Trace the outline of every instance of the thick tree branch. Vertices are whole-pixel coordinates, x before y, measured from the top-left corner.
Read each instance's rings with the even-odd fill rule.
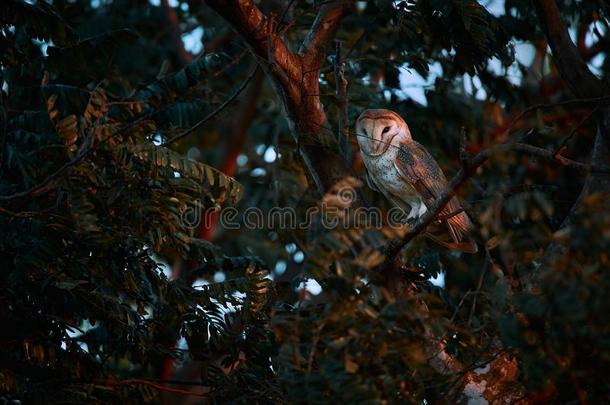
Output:
[[[206,0],[207,4],[218,13],[242,36],[252,52],[258,57],[267,74],[270,78],[278,97],[284,108],[289,123],[299,144],[299,150],[311,179],[321,193],[329,190],[336,181],[351,174],[350,168],[343,158],[325,142],[329,134],[332,138],[332,131],[328,131],[328,120],[319,96],[319,76],[327,45],[333,38],[349,4],[354,1],[343,0],[330,2],[321,7],[302,47],[302,54],[292,53],[283,38],[275,29],[273,18],[266,17],[256,6],[252,0]]]
[[[268,62],[271,66],[275,65],[291,78],[296,80],[300,75],[300,63],[297,56],[291,52],[285,42],[274,29],[273,20],[264,15],[259,8],[255,5],[253,0],[206,0],[207,5],[221,15],[246,42],[253,53],[261,59]]]
[[[590,71],[585,62],[580,55],[578,49],[570,37],[567,29],[562,21],[556,0],[534,0],[538,16],[552,51],[554,61],[562,77],[572,91],[579,97],[598,97],[601,95],[600,80]]]
[[[303,43],[299,51],[304,59],[304,64],[308,67],[318,69],[322,66],[326,55],[328,46],[335,36],[337,30],[346,12],[346,5],[351,2],[344,0],[335,0],[327,3],[321,6],[316,18]]]

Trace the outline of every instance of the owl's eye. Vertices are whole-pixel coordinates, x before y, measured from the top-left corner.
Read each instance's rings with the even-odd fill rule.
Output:
[[[389,132],[391,128],[390,126],[387,126],[383,129],[382,134],[388,133]]]

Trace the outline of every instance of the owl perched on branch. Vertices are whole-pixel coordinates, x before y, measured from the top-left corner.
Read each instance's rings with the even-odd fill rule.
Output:
[[[398,115],[392,111],[384,109],[368,109],[361,114],[356,123],[356,134],[362,157],[368,173],[369,185],[374,189],[383,193],[388,200],[408,214],[407,221],[416,219],[423,215],[446,188],[448,182],[437,162],[420,144],[413,140],[406,122]],[[477,245],[467,235],[473,224],[462,208],[458,199],[454,196],[439,214],[435,222],[427,229],[426,236],[447,248],[468,253],[477,253]]]

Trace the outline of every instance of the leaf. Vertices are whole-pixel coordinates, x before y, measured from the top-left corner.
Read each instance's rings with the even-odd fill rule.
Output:
[[[496,248],[501,242],[501,239],[498,235],[494,236],[488,240],[487,240],[485,244],[486,250],[492,250]]]
[[[350,374],[354,374],[358,372],[359,368],[359,364],[352,360],[352,359],[347,353],[344,358],[344,365],[346,372]]]
[[[58,13],[53,5],[43,1],[34,4],[21,0],[3,0],[0,4],[0,24],[5,25],[12,25],[18,27],[24,27],[31,36],[38,39],[47,41],[52,40],[56,43],[70,43],[76,40],[76,35],[72,28],[68,26]]]
[[[78,139],[78,123],[76,115],[70,115],[61,119],[55,126],[58,135],[62,141],[66,146],[70,146],[75,144]]]
[[[233,178],[206,164],[189,159],[169,149],[160,146],[143,144],[135,146],[131,145],[122,145],[139,159],[153,163],[158,166],[165,167],[174,171],[178,171],[182,176],[195,180],[201,185],[206,187],[215,199],[221,200],[225,194],[228,194],[234,204],[241,198],[242,188],[240,184]]]
[[[86,107],[83,115],[85,120],[86,127],[91,126],[95,120],[101,119],[108,111],[106,94],[102,88],[96,87],[90,94],[89,100]]]
[[[60,289],[69,291],[75,288],[80,285],[86,284],[89,283],[85,280],[64,280],[66,281],[61,281],[54,283],[55,286]]]

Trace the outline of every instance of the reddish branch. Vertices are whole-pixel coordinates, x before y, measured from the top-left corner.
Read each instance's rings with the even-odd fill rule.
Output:
[[[226,20],[232,27],[245,41],[250,48],[253,54],[266,61],[273,66],[273,71],[285,73],[291,78],[298,78],[300,74],[299,68],[300,64],[296,55],[291,52],[283,40],[274,30],[273,20],[264,15],[252,0],[207,0],[206,3]]]
[[[337,152],[325,146],[324,137],[329,135],[327,116],[319,98],[319,80],[320,70],[325,59],[327,47],[332,40],[349,6],[354,1],[329,1],[320,7],[316,18],[298,52],[291,51],[283,36],[276,30],[275,18],[263,14],[252,0],[207,0],[206,3],[223,17],[244,40],[252,52],[258,59],[271,81],[282,104],[299,143],[301,156],[311,178],[321,193],[329,189],[339,180],[351,174],[351,169]]]
[[[326,48],[334,38],[337,30],[345,14],[344,1],[330,1],[323,5],[320,9],[318,14],[299,51],[304,61],[304,65],[309,68],[313,67],[319,69],[322,67],[326,54]]]

